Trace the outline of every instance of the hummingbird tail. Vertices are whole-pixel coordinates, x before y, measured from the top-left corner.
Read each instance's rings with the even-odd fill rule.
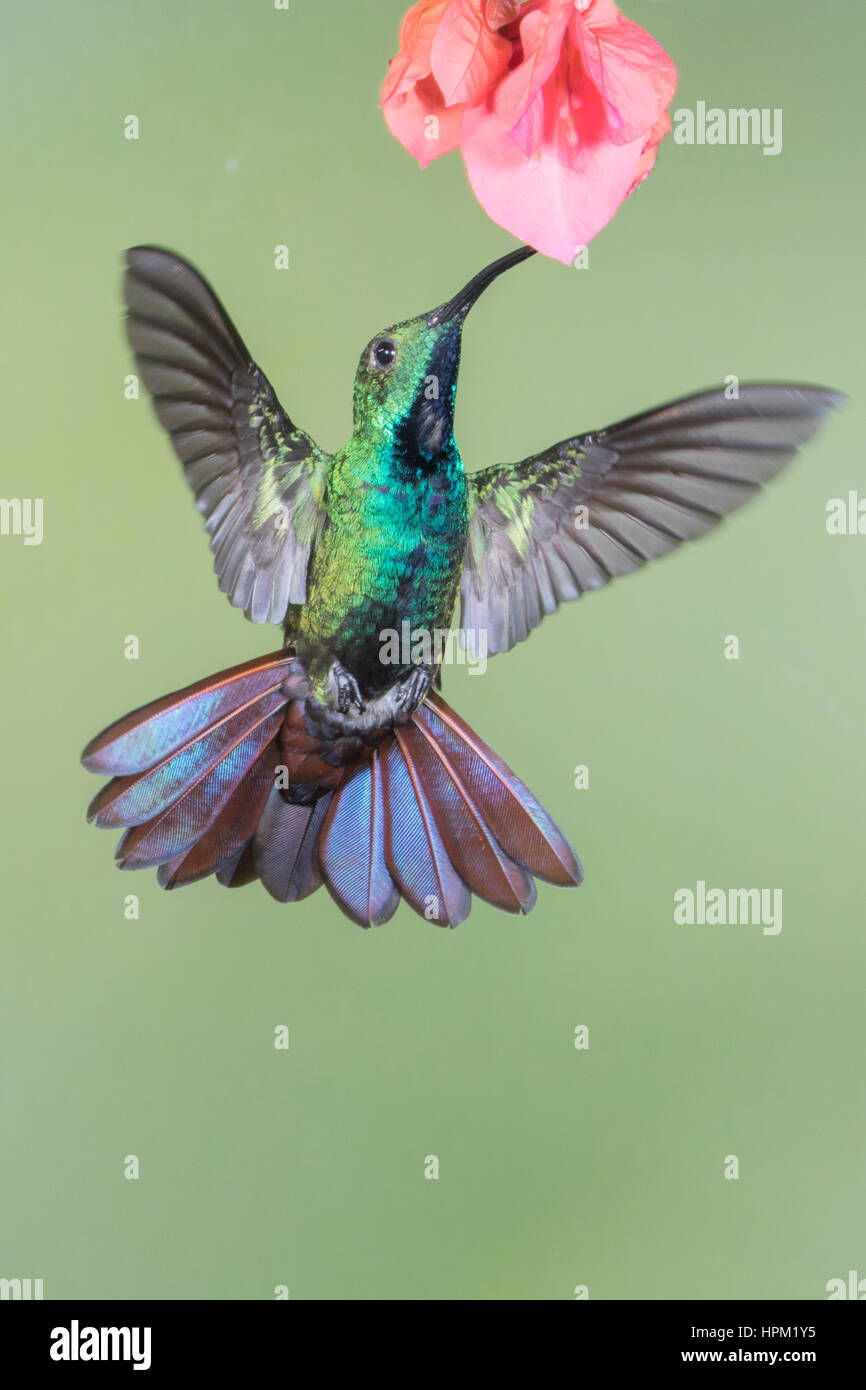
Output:
[[[581,865],[566,838],[524,784],[433,690],[406,722],[395,727],[348,782],[334,793],[319,839],[319,861],[325,884],[345,913],[362,926],[377,925],[391,917],[401,897],[424,918],[443,926],[457,926],[469,914],[472,893],[510,913],[529,913],[536,898],[533,876],[567,888],[582,881]]]
[[[579,884],[583,874],[573,849],[544,809],[495,753],[433,691],[403,724],[377,732],[369,742],[344,738],[327,742],[307,732],[303,706],[309,691],[302,666],[288,650],[219,673],[130,713],[92,740],[81,759],[90,771],[113,774],[91,803],[88,818],[100,826],[126,829],[116,851],[119,868],[157,867],[160,885],[172,889],[214,874],[222,885],[236,887],[258,878],[278,901],[298,901],[324,884],[345,914],[365,928],[389,920],[402,899],[427,920],[454,927],[468,915],[473,893],[507,912],[527,913],[536,899],[534,876],[564,887]]]
[[[225,671],[147,705],[116,721],[89,743],[82,756],[83,765],[93,772],[114,774],[89,805],[88,819],[99,827],[128,827],[116,850],[119,867],[131,869],[159,866],[159,882],[169,888],[223,870],[249,841],[261,817],[275,778],[278,756],[277,738],[289,700],[306,688],[303,671],[290,653],[279,652]]]

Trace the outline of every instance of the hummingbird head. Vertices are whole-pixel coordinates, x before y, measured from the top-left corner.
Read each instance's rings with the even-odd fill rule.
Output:
[[[380,438],[386,438],[412,469],[423,469],[451,444],[462,329],[467,314],[482,292],[500,274],[535,253],[531,247],[523,246],[482,269],[452,298],[431,311],[395,325],[377,334],[363,351],[355,377],[354,408],[356,432],[372,430]]]

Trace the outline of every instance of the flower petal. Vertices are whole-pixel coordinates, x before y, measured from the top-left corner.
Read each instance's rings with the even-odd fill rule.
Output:
[[[587,11],[573,11],[570,35],[579,49],[586,74],[600,94],[605,105],[611,138],[615,143],[626,144],[646,136],[674,96],[677,79],[676,67],[667,53],[645,30],[619,13],[612,0],[595,0]]]
[[[520,9],[522,0],[486,0],[485,14],[489,25],[494,29],[504,28],[516,18]]]
[[[645,179],[654,166],[658,147],[661,141],[671,130],[671,120],[666,110],[654,126],[645,144],[636,176],[632,188]]]
[[[639,177],[645,141],[614,145],[608,141],[584,140],[566,163],[554,143],[546,142],[532,159],[528,161],[497,115],[468,107],[464,113],[461,145],[470,183],[479,202],[494,221],[544,254],[571,264],[578,250],[583,247],[606,225]]]
[[[420,0],[405,14],[400,31],[400,46],[398,54],[390,60],[389,70],[381,89],[381,101],[383,106],[411,90],[415,83],[429,76],[431,72],[430,51],[439,22],[451,0]]]
[[[482,8],[481,0],[451,0],[438,25],[433,39],[430,56],[432,71],[440,87],[446,105],[462,102],[476,105],[485,99],[492,86],[506,69],[511,56],[512,44],[490,27]]]
[[[544,83],[550,78],[559,60],[571,13],[571,0],[547,0],[543,7],[528,13],[522,18],[519,30],[523,59],[500,83],[493,97],[493,107],[500,120],[510,128],[517,126],[537,98]]]
[[[434,78],[430,76],[419,82],[400,99],[394,100],[383,106],[383,113],[390,131],[419,162],[425,168],[432,160],[457,148],[459,144],[463,105],[444,107],[442,95]]]

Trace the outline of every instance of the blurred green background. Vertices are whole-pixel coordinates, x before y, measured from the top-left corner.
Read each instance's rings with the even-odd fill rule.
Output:
[[[484,296],[466,331],[457,425],[467,467],[482,467],[736,375],[814,381],[848,390],[855,399],[771,492],[707,540],[564,611],[480,678],[447,671],[445,695],[524,778],[574,840],[587,873],[577,894],[542,886],[533,916],[514,920],[480,903],[457,932],[435,930],[403,907],[390,925],[366,934],[345,921],[324,891],[300,906],[279,907],[258,885],[230,894],[211,881],[174,894],[112,867],[113,838],[85,826],[84,808],[99,784],[76,761],[87,738],[126,709],[278,645],[274,629],[252,627],[218,593],[198,516],[147,400],[127,401],[118,265],[125,246],[153,240],[192,258],[212,280],[290,411],[329,449],[347,438],[356,356],[374,330],[438,302],[513,243],[474,203],[457,155],[420,170],[385,129],[376,100],[404,0],[293,0],[287,13],[264,1],[50,4],[7,12],[4,28],[3,495],[44,498],[44,544],[1,537],[3,641],[0,1277],[43,1277],[46,1297],[272,1298],[277,1284],[304,1299],[571,1299],[581,1283],[593,1298],[825,1297],[826,1280],[866,1266],[863,982],[866,950],[862,907],[866,538],[826,534],[825,504],[863,483],[862,179],[853,168],[866,14],[853,0],[626,4],[679,63],[678,105],[782,107],[785,147],[775,159],[752,147],[663,147],[655,172],[592,245],[588,271],[536,260]],[[696,883],[784,889],[784,928],[674,926],[673,892]],[[272,268],[277,243],[290,246],[290,271]],[[740,637],[740,661],[722,658],[727,634]],[[123,139],[126,115],[140,117],[140,141]],[[126,894],[140,895],[140,920],[125,920]],[[589,765],[590,788],[574,790],[575,765]],[[739,1156],[740,1180],[724,1180],[725,1156]],[[123,659],[127,634],[139,636],[140,660]],[[123,1178],[127,1154],[139,1156],[140,1180]],[[291,1029],[288,1052],[272,1045],[279,1024]],[[425,1156],[436,1154],[440,1179],[424,1179]],[[579,1024],[589,1027],[590,1050],[574,1049]]]

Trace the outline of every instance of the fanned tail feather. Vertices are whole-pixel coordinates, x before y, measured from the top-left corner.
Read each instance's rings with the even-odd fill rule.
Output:
[[[456,926],[467,917],[471,908],[471,894],[465,882],[454,867],[446,850],[439,827],[435,805],[406,747],[402,730],[398,729],[382,759],[385,824],[385,859],[392,878],[406,901],[422,916],[440,925]]]
[[[291,654],[284,651],[227,670],[140,708],[111,725],[89,744],[81,760],[90,770],[116,772],[92,801],[88,817],[101,827],[128,827],[117,848],[118,867],[132,869],[159,866],[158,881],[167,889],[191,882],[223,869],[242,854],[252,838],[273,787],[279,752],[277,740],[289,703],[308,689],[302,668]]]
[[[345,913],[363,926],[377,925],[391,917],[401,896],[422,916],[441,925],[455,926],[469,915],[472,893],[511,913],[529,913],[536,899],[533,875],[562,886],[577,886],[583,878],[580,863],[565,837],[527,788],[439,696],[431,693],[407,723],[398,726],[335,794],[319,840],[319,857],[324,882]]]
[[[370,758],[334,797],[323,827],[319,843],[319,861],[326,886],[345,914],[363,927],[379,925],[390,919],[398,906],[400,894],[391,876],[385,859],[383,782],[380,749],[375,748]]]
[[[205,831],[195,843],[174,857],[161,863],[157,877],[161,886],[168,889],[195,882],[216,872],[240,856],[251,840],[262,815],[269,795],[273,790],[277,760],[276,749],[273,742],[246,771],[221,809],[217,807]],[[123,867],[134,867],[127,862]]]
[[[239,779],[279,730],[286,701],[281,692],[270,692],[258,702],[241,707],[146,772],[117,777],[103,787],[91,803],[87,817],[101,827],[147,826],[149,832],[168,827],[168,851],[171,855],[190,845],[195,827],[216,803],[223,805]],[[164,845],[161,838],[154,849],[158,857],[140,861],[139,867],[161,862]]]
[[[127,775],[147,770],[225,716],[231,714],[246,702],[280,687],[289,677],[296,686],[301,672],[292,655],[282,651],[233,667],[133,711],[111,724],[89,743],[82,754],[82,763],[89,771],[115,775]]]
[[[269,893],[279,902],[298,901],[308,896],[321,885],[322,879],[316,851],[320,830],[331,800],[331,792],[325,792],[310,804],[294,804],[287,802],[273,786],[252,841],[252,863],[256,873]]]
[[[216,879],[222,886],[232,888],[240,888],[256,881],[258,877],[253,860],[252,847],[251,841],[242,849],[238,851],[216,871]]]
[[[495,906],[512,913],[528,912],[534,903],[536,892],[533,880],[522,867],[508,856],[498,843],[448,753],[436,739],[423,716],[402,731],[400,740],[404,756],[411,756],[420,778],[429,789],[432,803],[440,809],[438,823],[451,860],[458,872],[473,892]]]
[[[506,912],[529,913],[536,899],[535,876],[564,887],[580,884],[583,872],[570,844],[527,788],[435,692],[403,722],[364,743],[358,738],[323,741],[308,731],[303,713],[309,688],[302,668],[289,651],[239,666],[145,706],[113,724],[87,746],[83,760],[88,768],[115,774],[92,801],[89,814],[98,826],[126,828],[116,853],[120,868],[158,867],[158,883],[172,889],[214,874],[223,886],[239,886],[258,878],[278,902],[300,901],[324,883],[344,913],[362,926],[376,926],[392,918],[401,898],[428,921],[453,928],[469,915],[473,893]],[[288,786],[276,776],[288,770]]]
[[[426,704],[416,711],[415,722],[427,725],[429,732],[450,758],[493,835],[507,855],[533,875],[562,887],[578,886],[583,879],[582,867],[573,849],[563,833],[529,790],[504,763],[435,692],[430,692]]]

